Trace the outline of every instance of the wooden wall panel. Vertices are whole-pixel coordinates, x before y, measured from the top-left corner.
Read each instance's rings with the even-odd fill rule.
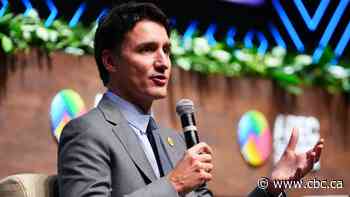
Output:
[[[348,172],[350,168],[350,136],[349,132],[350,110],[349,99],[342,95],[331,95],[318,88],[305,88],[303,94],[299,96],[293,96],[286,93],[269,80],[246,78],[227,78],[219,76],[205,76],[195,73],[189,73],[174,67],[169,88],[168,98],[156,102],[153,109],[160,124],[181,131],[179,121],[175,113],[175,105],[178,100],[185,97],[193,100],[197,110],[196,116],[201,140],[206,142],[213,147],[215,163],[214,180],[208,184],[217,196],[243,196],[254,188],[259,177],[268,175],[273,167],[271,157],[265,165],[257,169],[249,167],[242,159],[237,142],[236,130],[239,119],[248,110],[255,109],[264,113],[272,128],[276,116],[281,113],[317,117],[321,124],[321,134],[326,140],[326,147],[321,162],[321,171],[311,174],[307,179],[315,177],[344,180],[345,188],[341,190],[294,190],[289,192],[290,196],[300,196],[306,194],[350,194],[350,176]],[[105,91],[99,78],[93,57],[75,57],[60,53],[53,53],[50,66],[46,61],[40,63],[35,53],[31,53],[20,58],[15,64],[16,70],[8,75],[6,94],[2,97],[0,107],[0,178],[16,173],[25,172],[40,172],[50,174],[56,174],[57,146],[51,136],[49,115],[50,103],[55,94],[62,89],[69,88],[73,89],[81,95],[88,108],[92,108],[96,93],[101,93]]]

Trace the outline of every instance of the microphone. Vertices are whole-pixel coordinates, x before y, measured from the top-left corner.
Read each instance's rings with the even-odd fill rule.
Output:
[[[199,143],[199,139],[197,131],[196,124],[194,116],[194,106],[192,101],[188,99],[182,99],[176,103],[176,111],[181,120],[182,127],[184,132],[185,140],[187,148],[188,149],[195,145]]]

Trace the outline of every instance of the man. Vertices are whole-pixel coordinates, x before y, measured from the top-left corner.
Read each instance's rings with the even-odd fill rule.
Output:
[[[206,143],[201,143],[186,151],[183,137],[173,131],[161,128],[157,126],[150,112],[153,101],[167,96],[167,87],[171,69],[170,54],[169,28],[166,16],[156,7],[152,4],[144,3],[128,3],[112,9],[108,15],[100,23],[95,34],[95,57],[101,78],[108,90],[97,107],[83,116],[68,123],[61,135],[59,147],[58,166],[59,196],[63,197],[122,196],[136,197],[214,196],[204,184],[212,179],[211,172],[213,168],[212,157],[212,149]],[[290,143],[284,155],[273,172],[270,178],[275,179],[299,179],[311,170],[313,163],[320,157],[323,141],[319,142],[315,148],[306,154],[296,155],[294,151],[298,133],[294,131]],[[251,196],[267,196],[277,194],[281,192],[271,187],[266,191],[257,189],[252,192]]]

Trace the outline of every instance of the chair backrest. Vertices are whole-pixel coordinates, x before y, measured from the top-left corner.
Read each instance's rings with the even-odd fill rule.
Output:
[[[18,174],[6,177],[0,181],[0,197],[58,197],[57,190],[56,176],[50,176],[43,174],[35,174]]]

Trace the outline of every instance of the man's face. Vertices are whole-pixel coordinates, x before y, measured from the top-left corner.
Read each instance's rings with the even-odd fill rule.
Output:
[[[111,80],[114,80],[112,88],[116,88],[119,94],[130,101],[133,101],[137,103],[150,102],[156,99],[164,98],[167,94],[167,87],[171,69],[170,54],[170,42],[165,28],[158,23],[147,20],[142,20],[136,24],[132,30],[127,33],[121,47],[120,55],[116,59],[116,72],[110,72],[111,76]]]

